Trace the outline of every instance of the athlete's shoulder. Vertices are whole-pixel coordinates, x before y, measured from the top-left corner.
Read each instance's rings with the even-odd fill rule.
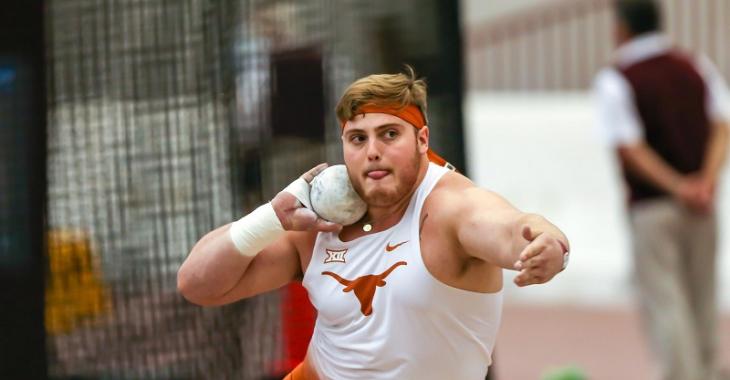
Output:
[[[464,195],[472,189],[476,189],[475,184],[467,177],[457,172],[449,171],[441,177],[429,195],[426,201],[426,205],[431,213],[447,213],[456,212],[460,207],[464,199]]]
[[[471,212],[500,209],[510,205],[500,196],[496,193],[486,189],[477,186],[468,177],[456,172],[449,172],[444,175],[434,188],[429,196],[427,203],[432,212],[441,214],[443,216],[452,216],[460,220]]]
[[[434,187],[431,194],[440,197],[458,196],[469,189],[476,188],[476,185],[468,178],[462,174],[454,171],[449,171],[442,176]]]

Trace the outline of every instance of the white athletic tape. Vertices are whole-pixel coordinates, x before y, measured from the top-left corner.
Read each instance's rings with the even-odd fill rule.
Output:
[[[289,192],[293,195],[307,208],[311,210],[312,208],[310,200],[310,185],[307,181],[300,177],[300,178],[296,180],[287,186],[283,191]]]
[[[232,241],[238,250],[243,256],[252,257],[274,241],[284,232],[283,228],[271,204],[266,203],[232,224],[229,229],[229,235]]]

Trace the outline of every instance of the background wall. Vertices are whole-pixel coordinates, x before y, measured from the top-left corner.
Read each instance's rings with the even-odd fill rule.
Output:
[[[572,252],[570,269],[545,286],[518,289],[510,281],[507,286],[510,302],[530,302],[595,306],[625,306],[632,303],[631,262],[622,178],[613,152],[602,143],[594,127],[592,101],[588,93],[499,94],[473,91],[469,93],[465,106],[465,134],[467,158],[473,180],[481,186],[496,191],[523,210],[540,213],[555,221],[571,238]],[[730,225],[726,222],[730,213],[730,169],[727,165],[719,193],[721,222],[720,265],[715,269],[720,271],[721,287],[719,293],[724,309],[730,312]]]

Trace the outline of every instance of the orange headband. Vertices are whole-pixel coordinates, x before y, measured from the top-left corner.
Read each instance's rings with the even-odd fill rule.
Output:
[[[394,106],[379,106],[372,104],[366,104],[358,109],[354,114],[377,113],[383,113],[395,116],[409,123],[419,130],[426,126],[425,118],[419,107],[411,104],[404,107]],[[430,161],[438,165],[447,167],[453,170],[455,168],[441,157],[429,148],[427,152],[427,155]],[[341,121],[341,128],[344,129],[347,120]]]

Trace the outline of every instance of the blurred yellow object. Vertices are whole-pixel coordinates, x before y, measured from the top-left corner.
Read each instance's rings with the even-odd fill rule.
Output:
[[[95,261],[98,257],[93,250],[89,235],[85,231],[79,230],[53,229],[48,232],[48,270],[46,274],[45,305],[45,321],[46,331],[52,335],[66,333],[72,330],[84,320],[99,316],[110,308],[107,289],[103,286],[99,267]]]

